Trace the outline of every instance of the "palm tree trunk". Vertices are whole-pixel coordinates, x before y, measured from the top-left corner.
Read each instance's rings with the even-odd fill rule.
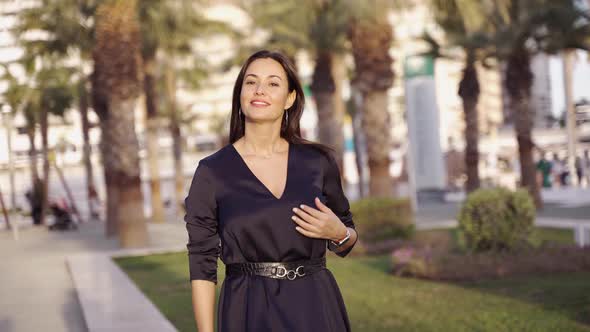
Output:
[[[342,127],[342,123],[338,121],[338,116],[335,109],[335,94],[336,88],[333,75],[333,55],[329,52],[319,51],[316,57],[316,62],[312,79],[311,90],[316,104],[318,120],[318,139],[320,143],[325,144],[334,149],[335,153],[334,157],[339,165],[342,165],[343,140]]]
[[[34,185],[39,178],[37,155],[37,151],[35,139],[35,124],[27,124],[27,134],[29,141],[30,145],[29,152],[29,163],[31,178],[31,183]]]
[[[158,138],[157,99],[155,75],[155,57],[144,57],[144,88],[146,108],[146,121],[147,125],[146,136],[149,175],[150,177],[151,206],[152,212],[151,221],[157,223],[163,223],[165,219],[163,202],[161,197],[159,165]]]
[[[115,168],[112,158],[109,157],[109,148],[115,143],[115,139],[111,137],[111,122],[105,97],[100,92],[99,82],[97,80],[98,74],[95,67],[95,71],[92,76],[92,99],[94,111],[100,117],[101,137],[100,146],[101,158],[105,182],[106,193],[105,202],[106,200],[105,212],[105,236],[110,237],[117,235],[118,202],[119,200],[118,189],[114,180],[115,178],[111,171]]]
[[[367,91],[363,97],[363,112],[362,123],[363,131],[366,137],[368,157],[368,165],[370,174],[369,187],[370,195],[374,197],[391,197],[394,183],[389,171],[390,165],[390,158],[391,144],[392,140],[390,130],[390,117],[387,111],[388,105],[387,91]]]
[[[170,121],[169,128],[173,143],[174,176],[174,181],[178,211],[183,211],[184,207],[184,199],[185,195],[183,169],[182,158],[183,143],[180,126],[180,121],[176,103],[176,80],[174,70],[172,63],[168,63],[166,67],[165,76],[166,96],[168,104]]]
[[[42,224],[46,224],[46,219],[45,219],[49,206],[48,202],[49,180],[49,167],[48,144],[48,113],[46,108],[42,104],[41,109],[40,120],[42,143],[43,173],[42,190],[41,211],[41,215],[40,219]]]
[[[138,152],[139,148],[134,126],[134,110],[136,102],[135,97],[124,100],[111,99],[109,111],[115,116],[110,116],[110,129],[116,139],[114,147],[110,149],[111,158],[113,158],[114,169],[110,171],[112,185],[118,199],[117,228],[121,245],[125,248],[146,246],[148,239],[143,209],[143,199],[141,189],[141,183]]]
[[[459,86],[459,94],[462,99],[465,124],[465,140],[466,144],[465,151],[465,164],[467,173],[466,192],[472,192],[480,187],[480,183],[478,166],[479,162],[478,139],[479,139],[478,116],[477,105],[480,92],[478,77],[473,57],[473,54],[468,54],[468,58],[463,73],[463,77]]]
[[[43,184],[39,177],[37,153],[36,142],[36,132],[34,119],[29,119],[27,125],[27,135],[30,143],[29,154],[29,162],[31,177],[31,187],[29,199],[31,206],[31,213],[34,224],[42,224],[40,219],[41,211],[40,202],[43,189]]]
[[[367,193],[365,192],[364,161],[364,134],[362,128],[362,94],[353,86],[351,86],[351,97],[350,101],[352,110],[352,124],[355,156],[355,160],[358,176],[358,187],[359,197],[362,198],[366,197]]]
[[[142,68],[140,51],[141,45],[137,15],[137,1],[129,0],[102,1],[97,10],[95,28],[95,42],[93,52],[94,66],[93,81],[93,100],[97,113],[101,119],[102,138],[101,145],[108,198],[107,206],[110,225],[116,225],[121,246],[125,248],[146,246],[148,240],[147,227],[143,213],[143,201],[142,197],[139,158],[139,146],[135,130],[135,111],[136,102],[141,90]]]
[[[508,59],[506,71],[506,85],[507,91],[510,97],[510,105],[513,115],[518,145],[521,177],[520,184],[521,187],[527,188],[537,207],[542,209],[542,203],[536,178],[536,171],[533,156],[534,143],[532,137],[533,117],[530,100],[533,75],[530,68],[530,56],[526,50],[521,49],[515,51]]]
[[[101,130],[102,134],[100,143],[106,191],[106,211],[105,234],[108,238],[117,235],[118,230],[119,200],[119,188],[116,183],[116,178],[113,171],[115,167],[112,158],[109,158],[109,148],[114,142],[114,138],[111,137],[110,132],[112,126],[110,120],[106,119],[101,121]]]
[[[10,220],[9,216],[8,211],[4,202],[3,197],[1,190],[0,191],[0,208],[4,217],[6,224],[7,229],[9,230],[13,230]]]
[[[88,118],[88,96],[86,84],[86,79],[82,79],[79,88],[79,108],[81,119],[83,143],[83,161],[86,177],[88,209],[90,218],[99,212],[94,210],[95,206],[92,202],[97,199],[96,194],[96,188],[94,182],[94,175],[91,157],[92,152],[91,150],[89,134],[90,126]]]
[[[335,127],[334,128],[334,148],[339,159],[337,161],[341,170],[344,171],[344,162],[345,142],[343,129],[344,117],[346,110],[346,106],[342,95],[344,82],[347,77],[347,69],[342,55],[338,54],[334,54],[332,60],[332,75],[334,79],[334,106],[333,119]],[[342,175],[342,179],[345,183],[346,178]]]
[[[389,53],[389,47],[393,41],[393,33],[392,28],[383,13],[376,13],[374,20],[354,21],[351,25],[349,32],[355,64],[355,76],[353,83],[362,94],[362,126],[366,141],[368,165],[370,174],[369,187],[370,196],[376,196],[391,197],[395,191],[394,182],[389,172],[390,164],[390,154],[392,147],[391,128],[387,92],[393,84],[394,74],[392,67],[393,60]]]
[[[572,185],[579,185],[582,180],[575,176],[576,172],[575,164],[578,136],[577,138],[576,119],[576,113],[573,92],[573,71],[575,51],[570,49],[563,51],[563,73],[564,91],[566,107],[566,115],[567,151],[566,166],[569,172]]]

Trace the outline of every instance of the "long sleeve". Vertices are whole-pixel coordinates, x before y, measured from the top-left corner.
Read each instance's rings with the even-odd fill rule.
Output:
[[[217,283],[217,261],[220,254],[220,239],[218,233],[217,204],[216,203],[214,182],[212,180],[210,169],[201,161],[194,174],[188,195],[185,200],[186,214],[184,218],[188,235],[188,242],[187,246],[189,259],[190,280],[207,280]]]
[[[323,193],[327,199],[326,205],[336,214],[346,227],[350,227],[356,231],[348,199],[346,197],[343,191],[340,173],[338,166],[334,158],[330,154],[326,154],[324,169],[324,180]],[[341,257],[345,257],[352,249],[356,243],[356,242],[351,246],[343,251],[335,253]]]

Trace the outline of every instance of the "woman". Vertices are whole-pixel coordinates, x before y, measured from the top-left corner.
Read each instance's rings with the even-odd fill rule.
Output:
[[[220,293],[217,324],[219,331],[290,331],[351,331],[343,300],[333,275],[325,267],[326,247],[344,258],[356,243],[357,236],[347,200],[343,193],[337,164],[326,147],[306,141],[300,137],[299,121],[304,107],[304,95],[292,64],[283,54],[267,51],[260,51],[252,55],[242,67],[234,86],[230,130],[230,143],[212,155],[201,160],[195,172],[185,204],[187,209],[185,219],[189,238],[188,249],[194,313],[199,332],[213,331],[217,261],[219,255],[226,266],[226,275]]]

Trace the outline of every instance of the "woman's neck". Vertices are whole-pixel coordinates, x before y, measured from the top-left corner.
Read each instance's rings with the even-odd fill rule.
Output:
[[[283,151],[287,142],[280,136],[280,127],[278,127],[273,124],[264,124],[248,123],[245,128],[245,134],[241,139],[245,152],[249,154],[264,155],[269,155],[274,153]]]

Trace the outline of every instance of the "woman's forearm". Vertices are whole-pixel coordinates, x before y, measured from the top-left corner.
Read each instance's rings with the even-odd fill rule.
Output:
[[[205,280],[192,280],[191,284],[192,288],[192,299],[194,315],[198,331],[201,332],[214,332],[215,295],[215,285],[213,282]]]

